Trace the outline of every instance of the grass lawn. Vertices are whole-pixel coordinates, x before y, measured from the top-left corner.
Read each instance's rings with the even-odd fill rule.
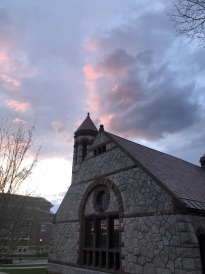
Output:
[[[37,268],[35,269],[10,269],[0,270],[0,272],[3,271],[4,273],[15,274],[44,274],[46,273],[46,269],[44,268]]]

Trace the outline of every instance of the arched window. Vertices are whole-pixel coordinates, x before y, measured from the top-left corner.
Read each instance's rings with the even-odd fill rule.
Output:
[[[83,144],[82,157],[82,161],[83,161],[87,154],[87,141],[84,141]]]
[[[92,269],[93,270],[119,274],[121,266],[120,253],[121,255],[121,234],[120,225],[123,221],[124,209],[122,197],[120,192],[116,185],[112,181],[107,178],[98,178],[90,184],[84,193],[81,202],[79,209],[79,219],[81,223],[78,259],[79,265],[88,269]],[[117,201],[117,203],[113,203],[113,199]],[[115,195],[113,197],[113,191]]]
[[[119,214],[116,212],[105,212],[108,206],[110,201],[110,192],[108,187],[104,186],[99,186],[95,188],[93,195],[93,206],[96,212],[95,215],[91,214],[86,216],[84,219],[84,227],[82,253],[83,260],[81,262],[82,265],[89,267],[100,269],[107,269],[111,270],[115,273],[119,273],[120,267],[120,257],[119,234],[119,229],[120,225],[119,220]]]
[[[203,272],[201,273],[205,274],[205,235],[201,234],[200,236],[199,234],[199,240],[200,250],[202,265]]]

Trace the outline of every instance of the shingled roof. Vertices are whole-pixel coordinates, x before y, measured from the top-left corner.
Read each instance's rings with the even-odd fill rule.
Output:
[[[91,119],[89,115],[89,112],[86,118],[75,132],[76,133],[83,130],[85,131],[89,130],[90,132],[90,130],[95,132],[99,132],[98,131],[96,127]]]
[[[107,135],[116,143],[120,146],[122,150],[126,152],[140,167],[162,185],[163,185],[166,190],[174,196],[183,199],[183,201],[188,200],[203,202],[205,202],[205,169],[180,159],[164,153],[155,150],[133,142],[120,137],[110,133],[106,132]]]

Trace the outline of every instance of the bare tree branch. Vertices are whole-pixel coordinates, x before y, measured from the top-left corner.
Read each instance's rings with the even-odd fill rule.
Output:
[[[174,2],[174,9],[167,15],[171,18],[169,19],[174,22],[174,25],[178,34],[186,35],[189,39],[189,43],[196,42],[197,42],[199,46],[205,46],[205,0],[177,0],[175,1]]]
[[[36,199],[27,199],[31,197],[26,196],[16,195],[19,194],[20,188],[27,178],[28,179],[39,160],[40,146],[37,152],[33,157],[29,154],[30,150],[34,143],[35,123],[26,135],[24,128],[24,123],[20,121],[18,129],[13,132],[13,125],[8,123],[8,121],[1,120],[0,125],[0,257],[4,252],[4,247],[7,247],[7,251],[10,252],[15,246],[19,244],[20,240],[25,238],[28,233],[31,233],[32,229],[36,227],[36,204],[31,204],[31,200],[36,202]],[[27,222],[31,224],[26,229],[23,224]]]

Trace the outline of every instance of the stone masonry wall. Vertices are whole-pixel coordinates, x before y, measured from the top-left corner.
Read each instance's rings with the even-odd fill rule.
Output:
[[[127,218],[123,220],[124,231],[122,234],[122,239],[124,243],[124,247],[122,249],[122,253],[125,257],[122,263],[127,273],[148,274],[169,274],[173,273],[178,274],[201,274],[201,261],[198,243],[195,232],[198,225],[205,225],[205,218],[201,218],[193,216],[183,215],[166,215],[162,216],[154,216],[134,218]]]
[[[121,193],[123,199],[124,207],[124,214],[130,214],[141,213],[163,211],[171,210],[173,209],[171,196],[166,193],[162,188],[145,173],[138,167],[129,170],[123,171],[106,177],[115,183],[119,189]],[[56,220],[57,221],[69,220],[78,219],[78,213],[79,207],[83,194],[86,189],[93,181],[76,185],[72,185],[69,189],[57,213]]]
[[[93,178],[97,176],[104,176],[102,175],[108,173],[134,165],[134,162],[123,153],[119,148],[115,148],[114,150],[108,151],[97,156],[98,157],[93,157],[88,160],[85,159],[81,166],[81,167],[75,176],[72,183],[74,184],[79,182],[81,181],[85,181]]]
[[[53,230],[51,236],[50,246],[49,253],[49,257],[51,260],[62,261],[69,263],[72,263],[77,261],[77,254],[79,235],[79,224],[78,222],[74,222],[72,223],[65,223],[55,224],[55,226],[53,226]]]
[[[124,214],[135,214],[153,212],[173,210],[172,200],[171,196],[164,191],[160,186],[138,167],[126,171],[120,172],[107,177],[114,182],[118,187],[121,193],[123,199],[124,207]]]

